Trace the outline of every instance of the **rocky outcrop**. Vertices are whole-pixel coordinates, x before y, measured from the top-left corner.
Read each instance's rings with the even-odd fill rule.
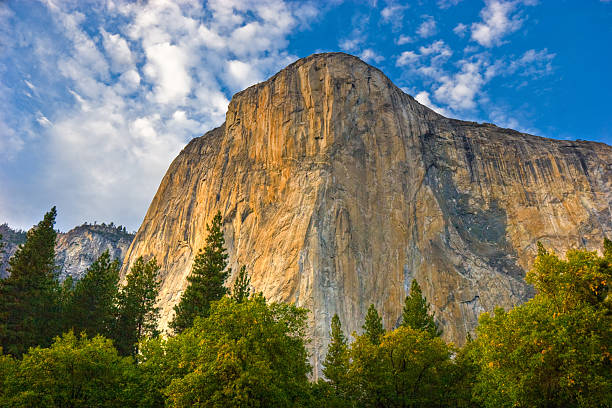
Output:
[[[0,278],[4,278],[8,276],[7,269],[9,265],[9,259],[14,255],[20,244],[24,243],[26,239],[26,231],[16,230],[11,228],[6,224],[2,224],[0,227],[0,235],[2,235],[0,254]]]
[[[498,305],[509,307],[528,299],[534,292],[523,280],[535,254],[537,241],[561,253],[572,247],[599,248],[605,235],[612,236],[612,147],[600,143],[544,139],[487,124],[459,121],[440,116],[397,88],[383,73],[350,55],[336,53],[314,55],[296,62],[269,79],[233,96],[223,125],[190,142],[169,167],[122,266],[124,274],[138,256],[156,257],[161,266],[162,287],[159,302],[162,309],[162,327],[167,324],[185,286],[194,255],[204,244],[207,224],[218,210],[225,219],[224,229],[234,277],[239,265],[246,264],[255,288],[272,301],[293,302],[310,310],[313,363],[318,372],[327,345],[331,317],[337,312],[347,333],[360,330],[368,305],[374,302],[388,328],[398,325],[403,301],[412,280],[417,279],[434,310],[446,339],[461,343],[476,325],[479,313]]]
[[[84,224],[64,233],[58,233],[55,250],[60,280],[64,280],[68,275],[77,280],[83,276],[87,268],[104,252],[108,250],[112,258],[122,261],[135,235],[126,232],[125,228],[102,224],[98,225]],[[15,231],[5,224],[0,226],[0,232],[3,236],[3,241],[6,245],[5,252],[1,254],[0,277],[5,278],[7,274],[8,261],[20,245],[26,241],[26,233],[22,231]]]
[[[112,259],[117,259],[122,261],[135,235],[128,233],[122,226],[107,225],[103,224],[99,225],[84,224],[73,229],[65,233],[59,233],[57,239],[55,251],[56,251],[56,262],[59,267],[59,275],[61,281],[68,275],[77,280],[83,277],[88,267],[101,255],[108,250]]]

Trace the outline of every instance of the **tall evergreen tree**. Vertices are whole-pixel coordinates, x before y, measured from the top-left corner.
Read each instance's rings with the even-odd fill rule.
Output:
[[[232,291],[232,298],[238,302],[241,302],[249,298],[250,294],[250,278],[246,270],[246,266],[243,265],[240,270],[239,274],[234,283]]]
[[[60,330],[58,331],[63,333],[69,331],[72,326],[72,299],[74,287],[74,281],[71,275],[67,275],[60,285],[59,294],[59,321],[58,323]]]
[[[349,365],[349,353],[347,341],[342,331],[340,319],[337,314],[334,314],[331,324],[331,340],[324,363],[323,373],[327,379],[332,388],[332,393],[330,405],[335,406],[346,406],[346,396]]]
[[[84,277],[75,284],[71,299],[68,314],[71,321],[71,328],[78,333],[85,331],[90,338],[98,334],[107,337],[111,337],[114,318],[116,314],[116,305],[118,293],[119,271],[120,266],[118,260],[111,260],[110,253],[106,251],[88,268]]]
[[[221,299],[228,291],[223,285],[231,270],[227,269],[227,255],[225,247],[225,242],[222,229],[222,218],[220,212],[214,216],[211,224],[207,226],[208,234],[205,247],[201,249],[195,258],[191,274],[187,279],[189,284],[182,296],[180,302],[174,307],[175,317],[169,326],[178,334],[193,325],[194,320],[197,316],[208,317],[211,302]]]
[[[29,231],[25,243],[21,245],[9,262],[9,268],[10,276],[0,282],[0,344],[5,351],[20,357],[31,346],[41,345],[46,346],[50,344],[54,336],[58,334],[59,294],[59,285],[56,278],[55,251],[56,232],[53,228],[57,212],[55,206],[49,212],[45,214],[44,219]]]
[[[373,304],[371,304],[368,309],[365,320],[365,323],[363,327],[365,334],[372,344],[376,345],[380,344],[380,339],[385,333],[381,318]]]
[[[416,279],[413,279],[411,286],[410,293],[406,298],[403,310],[401,326],[408,327],[418,330],[423,330],[435,337],[440,336],[442,332],[438,328],[435,322],[433,314],[429,310],[430,306],[425,297],[423,297],[421,289]]]
[[[156,305],[156,301],[160,287],[158,276],[159,267],[154,258],[147,262],[140,256],[135,262],[126,278],[126,284],[120,291],[118,297],[118,314],[115,329],[114,339],[118,351],[123,355],[135,355],[137,351],[137,342],[144,337],[157,335],[157,322],[159,315],[159,309]]]

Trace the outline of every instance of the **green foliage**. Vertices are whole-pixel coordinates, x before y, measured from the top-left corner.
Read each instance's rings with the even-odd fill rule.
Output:
[[[232,297],[236,302],[241,302],[249,298],[250,294],[250,278],[246,270],[246,266],[243,265],[240,270],[239,274],[234,283],[232,293]]]
[[[111,337],[115,318],[117,314],[117,305],[119,274],[120,265],[118,260],[111,260],[109,252],[105,251],[87,270],[85,275],[74,287],[66,314],[70,321],[70,327],[78,333],[85,331],[89,336],[102,335],[106,337]]]
[[[15,377],[17,368],[18,362],[9,355],[2,355],[2,351],[0,348],[0,407],[5,407],[10,396],[8,389],[9,382]]]
[[[98,336],[90,340],[83,335],[79,338],[70,332],[57,339],[50,348],[34,348],[24,355],[22,361],[10,362],[4,357],[0,358],[0,382],[3,372],[9,371],[10,375],[4,380],[3,405],[9,407],[116,407],[135,406],[138,399],[138,376],[137,369],[130,358],[119,357],[110,340]]]
[[[239,303],[227,297],[213,303],[208,318],[196,318],[193,327],[172,338],[150,342],[142,347],[141,365],[145,371],[145,377],[162,389],[166,399],[166,406],[173,407],[205,406],[210,407],[297,407],[307,405],[309,398],[309,387],[307,375],[310,371],[304,344],[306,310],[283,304],[268,304],[260,294]]]
[[[156,305],[156,300],[159,292],[160,284],[158,277],[159,268],[154,257],[146,263],[143,258],[139,256],[126,277],[126,284],[120,291],[118,295],[118,305],[114,339],[117,348],[122,355],[134,355],[138,352],[137,344],[144,336],[157,336],[157,322],[159,315],[159,309]]]
[[[588,304],[598,307],[605,305],[610,309],[610,303],[605,301],[609,293],[609,288],[612,277],[612,268],[610,264],[612,258],[610,254],[612,245],[607,238],[604,242],[604,253],[608,254],[602,258],[598,256],[596,252],[591,252],[579,250],[571,250],[567,252],[565,261],[560,259],[553,253],[549,252],[538,242],[538,254],[533,267],[526,275],[527,282],[533,284],[538,292],[540,298],[545,298],[549,300],[557,313],[564,313],[584,304]]]
[[[326,377],[329,388],[325,393],[326,397],[326,405],[330,407],[341,407],[348,406],[348,394],[350,389],[348,373],[349,367],[349,350],[347,341],[342,331],[340,319],[337,314],[334,314],[331,324],[331,339],[323,366],[323,373]]]
[[[365,407],[409,407],[454,405],[455,399],[448,391],[448,387],[444,380],[450,375],[452,367],[451,350],[439,337],[432,337],[427,332],[406,327],[400,327],[381,336],[381,342],[377,345],[371,342],[367,335],[359,336],[351,346],[351,362],[349,374],[355,385],[356,406]]]
[[[21,245],[9,262],[9,268],[10,276],[0,282],[0,345],[6,352],[18,356],[22,355],[29,347],[39,345],[48,345],[59,331],[59,312],[60,304],[59,295],[60,289],[56,278],[55,255],[54,249],[56,238],[56,232],[53,228],[57,210],[53,207],[50,212],[46,213],[43,220],[28,232],[26,242]]]
[[[416,330],[422,330],[427,332],[433,336],[439,336],[443,333],[438,328],[435,322],[433,312],[431,315],[429,310],[430,306],[426,299],[423,297],[421,289],[416,279],[413,279],[411,285],[410,294],[406,297],[402,317],[402,326],[412,328]]]
[[[364,329],[364,333],[368,340],[374,345],[378,345],[380,342],[380,338],[384,335],[385,331],[383,326],[382,319],[379,315],[374,305],[371,303],[366,314],[364,326],[362,328]]]
[[[562,260],[539,245],[539,254],[527,278],[539,291],[534,299],[507,312],[499,308],[492,314],[484,313],[480,318],[475,356],[480,369],[474,395],[486,407],[563,407],[567,406],[584,407],[608,406],[612,398],[612,361],[610,350],[612,339],[612,315],[608,302],[608,285],[612,277],[611,258],[605,247],[603,259],[594,252],[572,250],[567,253],[566,260]]]
[[[222,216],[218,212],[214,217],[211,224],[207,226],[208,234],[205,247],[201,250],[195,258],[191,274],[187,279],[189,284],[182,296],[180,302],[174,308],[175,316],[170,325],[176,334],[192,326],[195,318],[208,316],[211,302],[221,299],[227,293],[227,289],[223,285],[230,271],[226,270],[228,256],[224,247],[225,243],[222,228]]]

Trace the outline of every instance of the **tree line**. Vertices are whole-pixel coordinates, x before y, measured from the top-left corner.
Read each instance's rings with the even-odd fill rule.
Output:
[[[27,239],[10,260],[10,276],[0,283],[0,407],[449,407],[608,407],[612,405],[612,299],[609,289],[612,273],[612,241],[604,240],[603,254],[571,249],[563,260],[539,244],[536,262],[525,278],[537,291],[533,299],[508,311],[500,308],[481,315],[474,339],[468,338],[463,348],[445,342],[416,279],[405,300],[400,327],[386,329],[374,304],[368,308],[361,334],[345,335],[338,314],[331,319],[331,339],[323,365],[324,378],[313,382],[307,347],[307,310],[288,304],[268,302],[261,293],[253,293],[245,266],[240,268],[231,290],[225,286],[229,271],[220,213],[207,226],[207,241],[194,260],[187,287],[178,303],[166,337],[157,332],[158,309],[155,304],[159,289],[159,267],[154,259],[137,259],[123,282],[119,282],[119,263],[105,253],[90,266],[82,280],[59,282],[53,262],[55,207],[27,235]]]

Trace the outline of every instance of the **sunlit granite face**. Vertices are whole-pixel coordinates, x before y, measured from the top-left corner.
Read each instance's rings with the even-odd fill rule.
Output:
[[[233,273],[228,284],[233,281],[239,265],[246,265],[254,287],[272,301],[293,302],[310,310],[310,346],[315,372],[319,371],[327,347],[331,317],[337,312],[347,333],[360,331],[368,304],[375,303],[388,329],[399,323],[404,298],[412,280],[417,279],[432,306],[446,339],[460,344],[476,325],[479,314],[498,305],[508,307],[525,301],[534,294],[523,278],[535,255],[537,241],[562,254],[570,247],[600,248],[604,235],[612,236],[612,147],[600,143],[561,141],[541,138],[490,125],[447,119],[424,107],[391,83],[383,73],[353,56],[335,53],[314,55],[290,65],[269,80],[236,94],[229,105],[225,124],[190,142],[170,166],[125,259],[123,274],[139,255],[156,257],[161,266],[162,329],[172,317],[172,310],[185,287],[194,256],[206,239],[206,225],[219,210],[225,219],[224,230]]]

